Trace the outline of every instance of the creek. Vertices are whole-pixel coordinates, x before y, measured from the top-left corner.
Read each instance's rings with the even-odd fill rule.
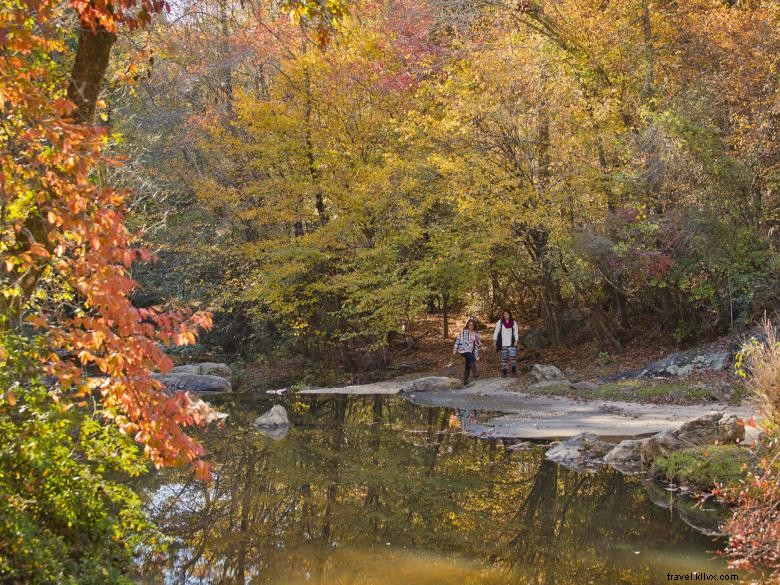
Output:
[[[667,574],[735,575],[714,552],[723,544],[706,532],[715,529],[724,512],[713,505],[698,506],[636,476],[625,476],[611,469],[579,474],[545,460],[543,447],[515,451],[501,440],[475,438],[461,431],[459,413],[448,408],[419,406],[395,396],[326,396],[244,399],[234,395],[218,407],[231,414],[223,429],[213,429],[201,436],[215,466],[215,481],[207,488],[182,470],[168,470],[147,476],[140,487],[152,515],[172,541],[167,554],[144,557],[139,584],[197,584],[260,583],[275,585],[456,585],[625,583],[630,584],[668,583]],[[271,437],[253,428],[252,421],[277,402],[286,406],[293,424],[288,433]]]

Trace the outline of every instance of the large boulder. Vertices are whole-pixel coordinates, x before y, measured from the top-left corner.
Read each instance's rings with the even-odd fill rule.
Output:
[[[716,443],[734,443],[744,441],[744,427],[736,415],[712,412],[684,424],[674,433],[680,440],[693,445],[700,445]]]
[[[711,412],[696,419],[686,422],[676,431],[676,435],[682,440],[693,445],[699,445],[716,442],[718,435],[718,423],[722,415],[717,412]]]
[[[181,373],[201,375],[209,375],[222,377],[230,380],[232,376],[232,370],[227,364],[214,362],[203,362],[200,363],[177,366],[172,369],[172,373]]]
[[[698,371],[720,371],[725,369],[729,366],[731,355],[729,351],[707,351],[700,349],[689,350],[689,351],[673,353],[662,359],[652,363],[642,368],[627,371],[602,378],[601,382],[613,382],[628,379],[663,377],[673,377],[686,376]]]
[[[264,414],[257,418],[254,422],[254,426],[260,428],[273,428],[289,426],[290,422],[286,411],[284,407],[278,404],[277,404]]]
[[[411,381],[402,388],[403,393],[429,392],[432,391],[446,391],[463,388],[463,384],[461,380],[455,378],[439,376],[428,376]]]
[[[575,470],[582,471],[602,462],[602,457],[614,446],[604,442],[593,433],[581,433],[557,444],[546,452],[546,459]]]
[[[188,391],[198,394],[207,394],[232,392],[232,388],[231,384],[227,379],[213,375],[203,375],[178,372],[180,373],[157,374],[153,374],[153,377],[161,382],[164,386],[165,391],[169,393]]]
[[[686,447],[686,444],[677,437],[675,431],[663,431],[645,440],[644,444],[641,447],[641,459],[643,464],[649,466],[655,458],[662,456],[666,456],[673,452]]]
[[[531,375],[536,383],[557,381],[562,382],[567,382],[566,377],[560,369],[552,365],[547,365],[535,364],[531,371]]]
[[[650,465],[656,458],[667,456],[671,453],[688,447],[719,443],[718,444],[736,443],[744,441],[745,435],[745,430],[744,426],[736,415],[713,412],[682,424],[676,431],[663,431],[645,440],[641,448],[641,456],[643,465]]]
[[[742,421],[734,414],[724,414],[718,422],[718,443],[742,443],[745,439],[745,427]]]
[[[640,470],[642,461],[641,456],[642,448],[647,439],[627,439],[622,441],[610,450],[603,458],[604,462],[615,468],[623,473],[635,473]]]
[[[743,442],[749,446],[756,446],[765,436],[765,432],[761,429],[755,426],[744,426],[743,429],[745,434]]]

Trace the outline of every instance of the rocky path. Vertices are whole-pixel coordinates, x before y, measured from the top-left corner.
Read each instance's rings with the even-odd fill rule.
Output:
[[[544,440],[562,439],[586,432],[605,438],[625,438],[653,434],[661,431],[676,429],[683,423],[713,411],[733,413],[742,418],[748,418],[757,413],[749,406],[733,407],[719,403],[696,406],[662,405],[609,401],[579,401],[570,398],[534,395],[513,389],[510,381],[502,378],[482,378],[461,389],[436,389],[436,384],[428,385],[432,389],[422,390],[426,385],[408,381],[393,381],[357,386],[303,390],[298,394],[345,394],[352,395],[397,394],[414,403],[425,406],[444,406],[472,413],[464,418],[464,430],[473,435],[487,437]]]
[[[392,395],[399,394],[403,388],[408,382],[397,380],[389,380],[375,383],[334,388],[316,388],[300,390],[296,393],[303,395],[387,395]]]

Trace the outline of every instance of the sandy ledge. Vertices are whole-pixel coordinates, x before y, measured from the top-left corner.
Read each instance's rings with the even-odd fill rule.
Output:
[[[647,404],[611,401],[580,401],[562,397],[532,395],[513,389],[509,380],[494,377],[480,379],[459,390],[419,392],[401,396],[415,404],[434,407],[447,407],[464,411],[473,411],[478,416],[467,416],[463,421],[464,431],[475,436],[502,438],[546,440],[567,438],[583,432],[591,432],[605,438],[623,438],[654,434],[660,431],[676,429],[683,423],[713,411],[733,413],[742,418],[756,416],[756,409],[749,406],[732,407],[721,403],[688,406]],[[392,380],[378,383],[338,388],[320,388],[298,391],[303,395],[398,395],[409,380]],[[496,413],[494,417],[479,413]]]

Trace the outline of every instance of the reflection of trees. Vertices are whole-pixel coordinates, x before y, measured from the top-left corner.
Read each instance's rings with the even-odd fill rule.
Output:
[[[352,581],[329,581],[345,551],[374,550],[386,555],[401,547],[434,552],[453,558],[475,559],[495,568],[470,576],[472,584],[507,583],[651,582],[650,557],[635,559],[634,548],[648,552],[656,546],[671,546],[700,538],[677,521],[672,532],[668,521],[646,499],[638,482],[615,473],[575,474],[545,461],[540,450],[513,453],[499,447],[495,441],[483,441],[446,431],[449,412],[442,409],[419,409],[401,401],[377,397],[359,399],[338,396],[294,407],[294,426],[285,440],[277,442],[246,428],[255,414],[236,414],[231,426],[207,436],[208,447],[219,467],[211,488],[168,473],[157,478],[176,487],[171,496],[155,506],[156,517],[168,533],[177,537],[177,546],[162,565],[172,565],[178,583],[296,583],[370,582],[363,578]],[[504,571],[496,582],[495,566]],[[149,559],[149,569],[160,569]]]

